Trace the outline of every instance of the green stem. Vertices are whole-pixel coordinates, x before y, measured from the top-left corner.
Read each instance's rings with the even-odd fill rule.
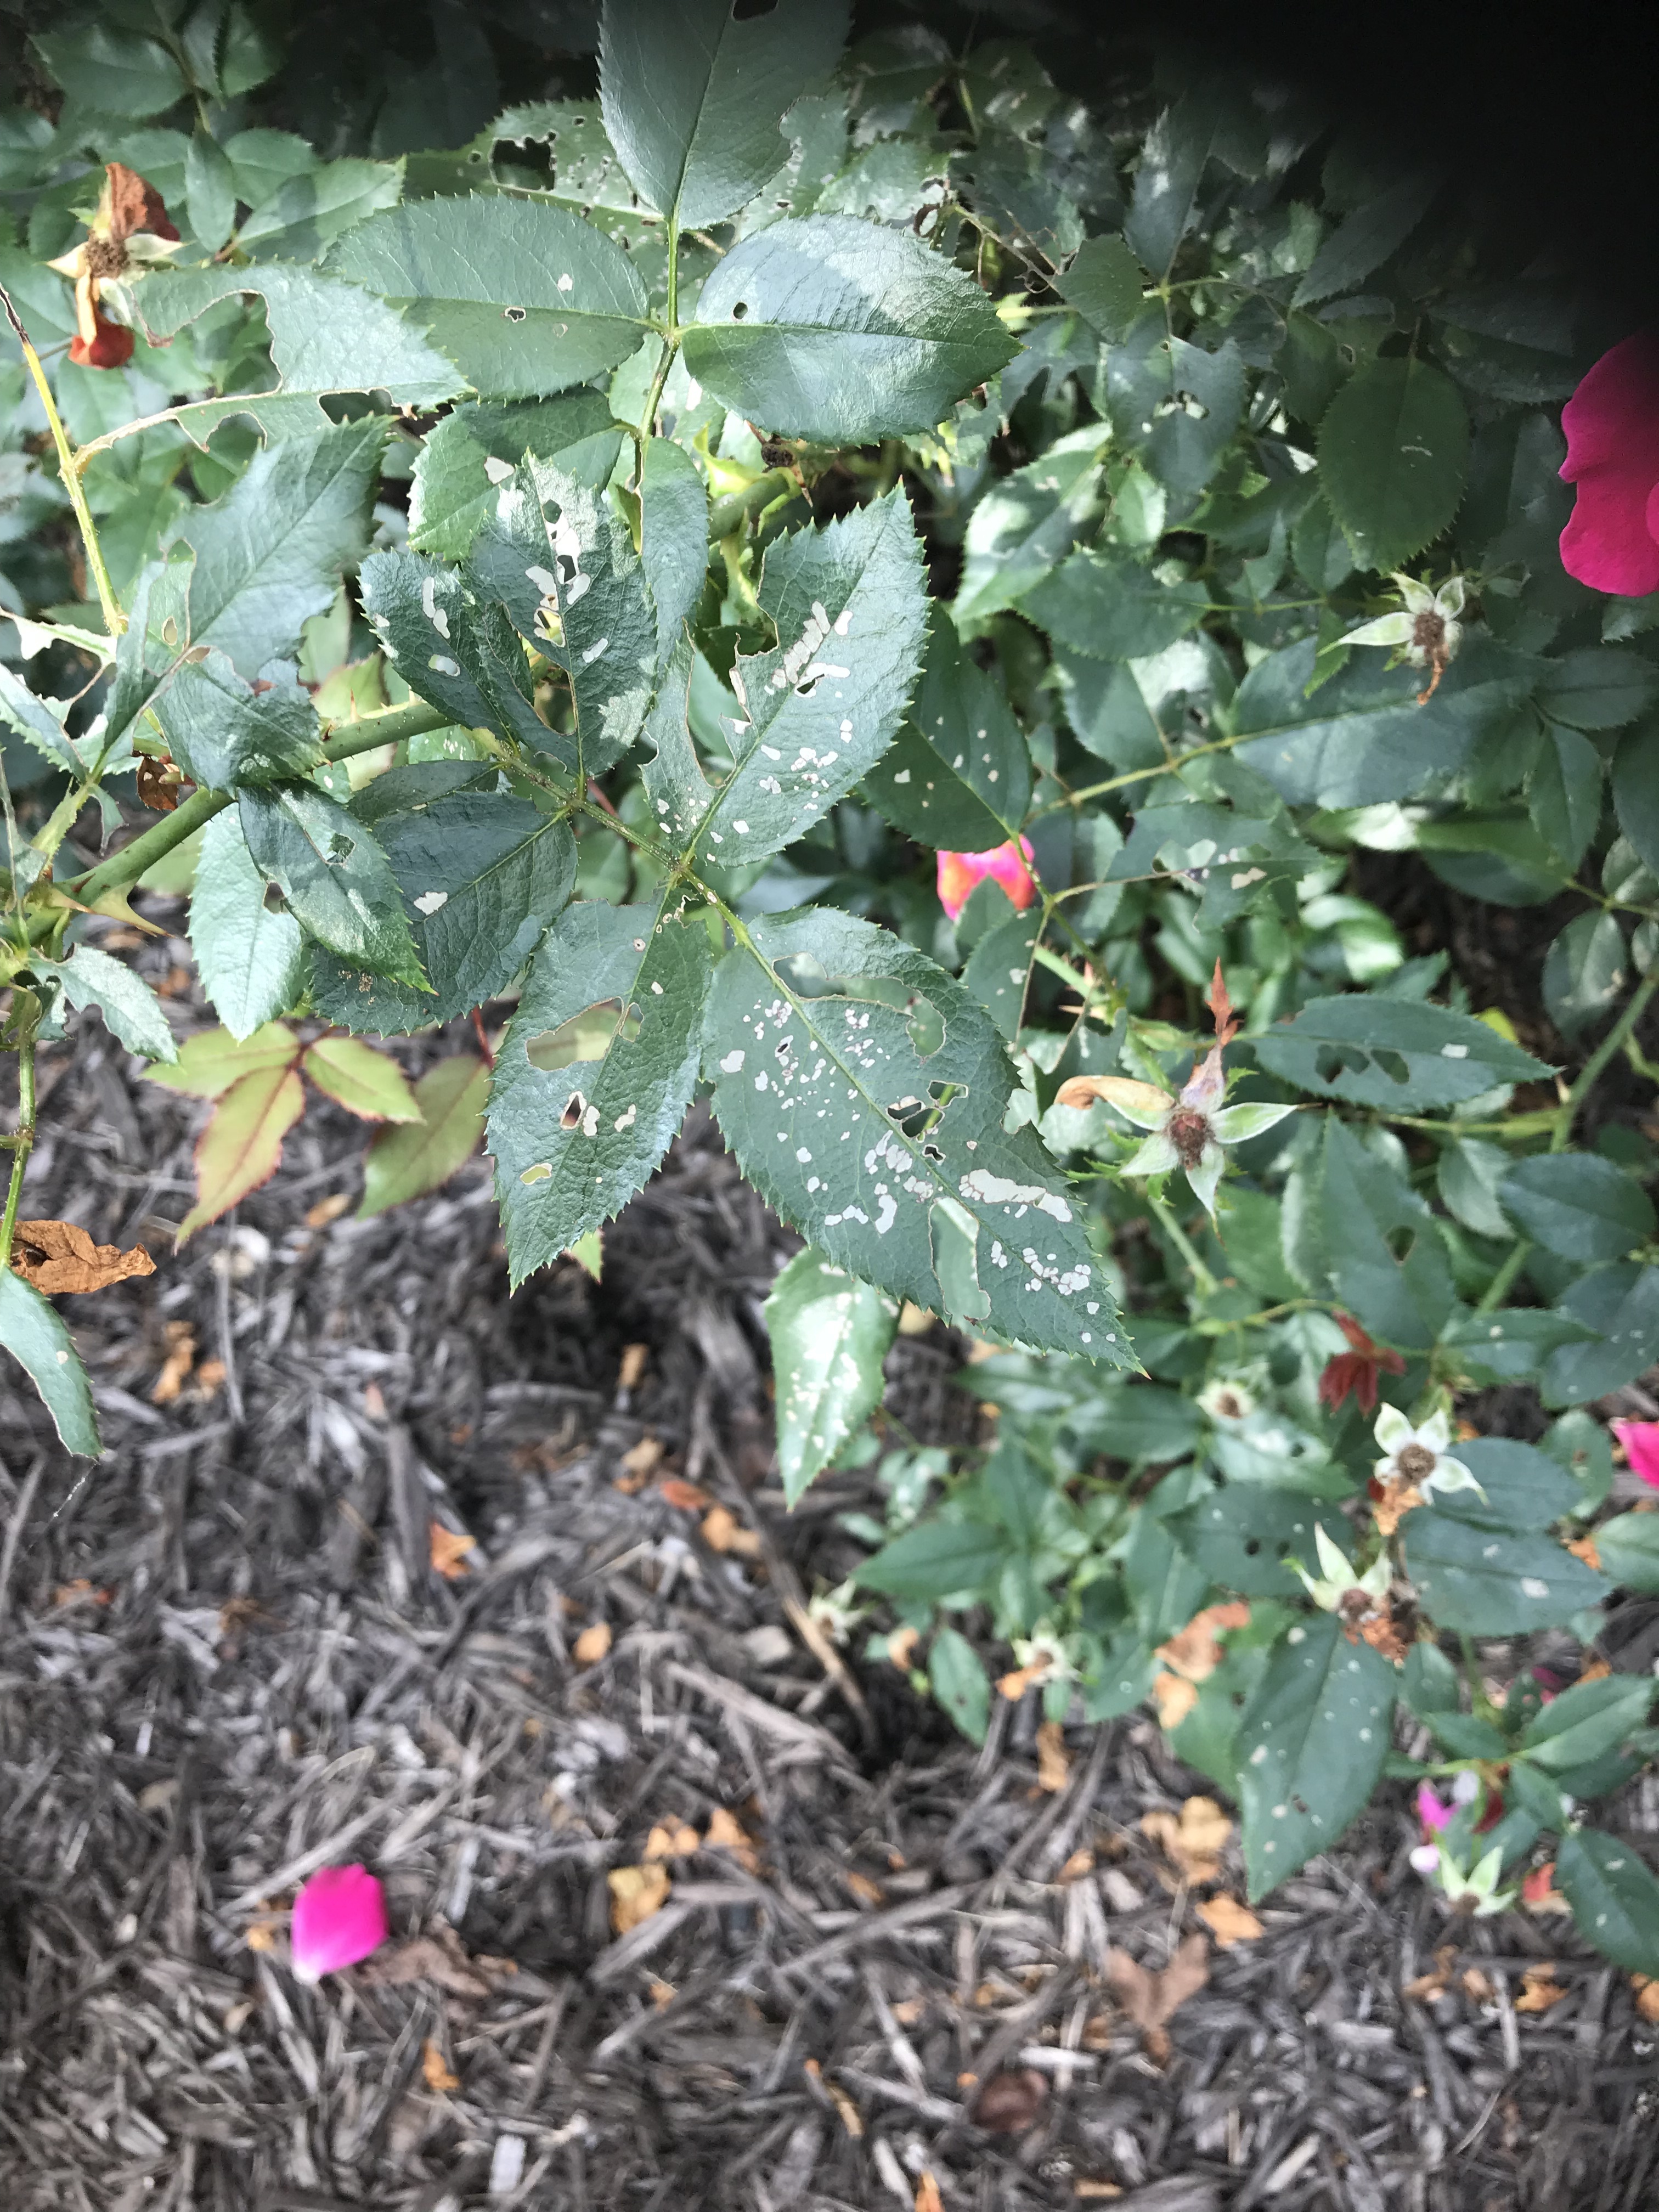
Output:
[[[4,287],[0,285],[0,302],[19,342],[27,368],[42,403],[57,450],[61,475],[76,520],[110,639],[114,641],[126,628],[125,617],[112,586],[73,448],[70,445],[41,362]]]
[[[678,228],[676,216],[671,212],[667,226],[666,321],[662,354],[650,387],[636,437],[639,478],[642,489],[646,444],[654,434],[658,410],[666,380],[681,342],[678,321]]]
[[[1563,1151],[1570,1140],[1576,1114],[1608,1062],[1621,1050],[1636,1027],[1659,985],[1659,965],[1655,966],[1638,986],[1619,1018],[1583,1066],[1561,1104],[1560,1115],[1550,1147],[1553,1153]]]
[[[768,471],[744,489],[713,503],[708,513],[708,533],[711,542],[717,542],[739,527],[747,516],[764,508],[781,494],[789,495],[799,490],[793,471],[781,468]]]
[[[1148,1196],[1149,1208],[1184,1259],[1194,1276],[1196,1290],[1200,1297],[1212,1296],[1218,1288],[1217,1280],[1179,1223],[1168,1202]]]
[[[234,794],[198,790],[174,811],[102,863],[63,885],[84,904],[90,904],[105,893],[135,883],[154,865],[232,802]],[[324,749],[327,759],[334,763],[448,724],[452,718],[422,701],[341,726],[339,734],[327,737]]]
[[[19,1046],[19,1105],[17,1130],[12,1143],[13,1156],[3,1217],[0,1218],[0,1272],[9,1267],[27,1162],[33,1140],[35,1114],[35,1043],[32,1032]]]
[[[1532,1248],[1529,1241],[1523,1238],[1517,1241],[1478,1302],[1475,1311],[1490,1312],[1498,1309],[1504,1300],[1521,1271]]]

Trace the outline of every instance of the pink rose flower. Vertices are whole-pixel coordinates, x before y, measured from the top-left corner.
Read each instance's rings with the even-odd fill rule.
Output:
[[[1438,1834],[1448,1826],[1454,1815],[1455,1807],[1442,1801],[1428,1781],[1420,1782],[1416,1796],[1416,1809],[1426,1835]]]
[[[1646,1485],[1659,1489],[1659,1421],[1641,1423],[1626,1420],[1613,1420],[1610,1425],[1625,1450],[1629,1467]]]
[[[300,1888],[293,1908],[291,1938],[292,1968],[299,1981],[315,1984],[322,1976],[362,1961],[387,1941],[389,1933],[382,1884],[362,1863],[322,1869]]]
[[[938,896],[947,915],[953,922],[958,918],[977,884],[988,876],[1000,884],[1017,909],[1024,910],[1036,898],[1036,887],[1026,863],[1035,856],[1029,840],[1021,836],[1017,844],[1012,840],[989,851],[974,854],[938,851]]]
[[[1659,337],[1643,331],[1620,343],[1594,364],[1563,410],[1562,424],[1569,451],[1559,475],[1579,488],[1574,510],[1560,538],[1560,555],[1567,573],[1595,590],[1623,596],[1644,596],[1659,588]]]

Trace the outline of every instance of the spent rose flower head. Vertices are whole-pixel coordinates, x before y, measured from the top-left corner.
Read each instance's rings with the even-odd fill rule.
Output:
[[[1642,1422],[1614,1419],[1610,1425],[1624,1450],[1630,1468],[1645,1485],[1659,1489],[1659,1421]]]
[[[74,282],[76,326],[69,356],[74,363],[103,368],[124,367],[135,349],[132,331],[104,317],[100,306],[102,287],[167,264],[180,242],[179,234],[168,218],[162,198],[143,177],[119,162],[106,164],[105,181],[96,210],[89,219],[87,238],[47,265]]]
[[[1398,570],[1391,574],[1401,597],[1402,607],[1375,618],[1346,635],[1346,645],[1384,646],[1400,649],[1408,665],[1431,671],[1430,684],[1419,696],[1419,703],[1426,703],[1460,647],[1467,586],[1462,575],[1452,575],[1436,590]]]
[[[1262,1134],[1297,1109],[1291,1104],[1256,1102],[1223,1106],[1226,1085],[1222,1054],[1241,1025],[1228,994],[1218,959],[1206,1000],[1213,1018],[1216,1040],[1177,1096],[1173,1097],[1155,1085],[1130,1079],[1085,1075],[1066,1079],[1055,1095],[1059,1104],[1083,1108],[1101,1098],[1131,1123],[1152,1133],[1118,1169],[1121,1175],[1156,1176],[1181,1167],[1199,1201],[1213,1215],[1215,1196],[1224,1164],[1223,1147]]]
[[[1000,883],[1017,909],[1024,911],[1036,898],[1036,886],[1027,864],[1035,856],[1030,841],[1023,836],[985,852],[972,854],[939,850],[937,856],[937,882],[939,899],[951,921],[957,921],[977,884],[988,877]]]
[[[301,1887],[296,1896],[292,1916],[291,1951],[293,1970],[299,1981],[314,1983],[325,1974],[356,1964],[387,1942],[389,1932],[382,1884],[363,1865],[357,1863],[322,1869]]]
[[[1615,595],[1641,597],[1659,589],[1659,335],[1641,331],[1616,345],[1590,368],[1562,411],[1568,455],[1559,473],[1578,488],[1574,510],[1560,538],[1560,557],[1567,573],[1593,589]]]
[[[1446,1453],[1450,1438],[1450,1421],[1444,1409],[1438,1410],[1415,1429],[1406,1415],[1393,1407],[1383,1406],[1375,1424],[1374,1437],[1386,1455],[1374,1463],[1378,1481],[1411,1486],[1424,1493],[1474,1490],[1484,1498],[1486,1492],[1465,1463]]]

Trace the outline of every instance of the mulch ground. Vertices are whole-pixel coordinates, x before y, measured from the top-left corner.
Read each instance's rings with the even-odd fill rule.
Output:
[[[314,1108],[270,1187],[172,1257],[199,1109],[149,1085],[96,1027],[43,1055],[49,1090],[25,1210],[153,1243],[157,1274],[64,1306],[90,1360],[109,1453],[72,1467],[0,1362],[0,2203],[9,2212],[454,2212],[473,2204],[580,2212],[1017,2211],[1100,2201],[1129,2212],[1635,2212],[1659,2199],[1654,2041],[1626,1981],[1549,1917],[1449,1922],[1406,1863],[1415,1833],[1401,1791],[1261,1909],[1261,1937],[1219,1948],[1159,2040],[1134,2026],[1126,1957],[1155,1976],[1208,1941],[1191,1890],[1141,1820],[1205,1790],[1139,1717],[1038,1744],[1036,1701],[1002,1702],[984,1750],[966,1745],[892,1667],[827,1642],[805,1608],[861,1556],[839,1516],[872,1505],[865,1477],[837,1475],[788,1516],[771,1469],[761,1300],[793,1239],[763,1212],[701,1117],[608,1239],[602,1287],[566,1263],[510,1300],[482,1162],[435,1198],[361,1225],[319,1202],[356,1191],[362,1125]],[[308,1871],[358,1857],[385,1877],[397,1941],[372,1964],[307,1989],[289,1972],[284,1909]],[[917,1435],[963,1440],[978,1419],[943,1334],[899,1343],[890,1401]],[[666,1901],[618,1936],[610,1874],[644,1864],[652,1828],[667,1830]],[[432,1569],[431,1523],[473,1541],[449,1581]],[[151,1393],[187,1332],[195,1366],[170,1403]],[[1532,2013],[1526,1975],[1548,1960],[1564,1996]],[[663,1479],[697,1486],[729,1518],[672,1503]],[[1622,1808],[1632,1831],[1659,1831],[1651,1790]],[[1232,1844],[1213,1885],[1239,1893]]]

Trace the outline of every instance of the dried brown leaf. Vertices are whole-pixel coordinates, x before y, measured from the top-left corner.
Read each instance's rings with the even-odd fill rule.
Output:
[[[1265,1932],[1258,1917],[1243,1905],[1224,1893],[1200,1903],[1196,1910],[1222,1948],[1231,1948],[1236,1942],[1257,1939]]]
[[[150,1395],[152,1404],[165,1405],[177,1401],[195,1363],[196,1336],[190,1324],[180,1320],[166,1323],[165,1338],[167,1348],[161,1372]]]
[[[760,1550],[760,1539],[756,1532],[743,1527],[726,1506],[716,1504],[706,1514],[701,1525],[701,1533],[711,1549],[721,1553],[732,1553],[750,1557],[757,1556]]]
[[[434,2094],[448,2094],[459,2087],[459,2077],[450,2070],[443,2054],[434,2039],[428,2038],[424,2040],[422,2047],[422,2071],[427,2087]]]
[[[639,1343],[632,1343],[624,1346],[622,1353],[618,1377],[618,1389],[622,1391],[632,1391],[638,1384],[643,1374],[648,1357],[648,1346]]]
[[[1158,1841],[1189,1883],[1202,1884],[1217,1880],[1220,1870],[1219,1856],[1232,1832],[1232,1822],[1218,1804],[1207,1796],[1199,1796],[1184,1800],[1178,1816],[1160,1809],[1142,1816],[1141,1830]]]
[[[1219,1636],[1224,1632],[1248,1626],[1251,1616],[1249,1604],[1241,1600],[1205,1607],[1172,1638],[1157,1649],[1157,1655],[1169,1668],[1191,1683],[1200,1683],[1214,1672],[1222,1655]]]
[[[917,2181],[915,2197],[915,2212],[944,2212],[943,2202],[937,2181],[930,2170],[924,2169]]]
[[[1165,2026],[1181,2005],[1208,1984],[1208,1938],[1195,1933],[1182,1941],[1169,1966],[1155,1974],[1116,1947],[1108,1951],[1107,1981],[1131,2020],[1142,2033],[1149,2055],[1160,2063],[1170,2051]]]
[[[1199,1692],[1192,1681],[1173,1674],[1164,1673],[1155,1678],[1152,1686],[1152,1696],[1158,1709],[1160,1723],[1167,1732],[1177,1728],[1197,1705]]]
[[[1635,1993],[1637,2009],[1643,2019],[1651,2023],[1659,2023],[1659,1982],[1641,1973],[1633,1973],[1630,1978],[1632,1988]]]
[[[666,1900],[672,1887],[670,1874],[659,1862],[642,1865],[611,1869],[606,1879],[611,1893],[611,1922],[616,1936],[623,1936],[656,1913]]]
[[[905,1626],[890,1632],[887,1638],[886,1656],[890,1663],[901,1669],[908,1669],[911,1665],[920,1638],[920,1632],[915,1627]]]
[[[667,1477],[658,1484],[658,1492],[665,1502],[677,1510],[699,1512],[711,1504],[710,1495],[700,1486],[679,1477]]]
[[[1518,2014],[1542,2014],[1570,1994],[1568,1989],[1554,1981],[1553,1963],[1545,1962],[1523,1970],[1522,1993],[1514,1999],[1514,2009]]]
[[[453,1530],[434,1519],[429,1525],[429,1554],[431,1565],[437,1573],[447,1580],[459,1580],[467,1574],[466,1555],[476,1548],[476,1539],[467,1532]]]
[[[710,1815],[704,1839],[705,1845],[726,1850],[745,1870],[752,1874],[757,1871],[759,1863],[758,1854],[751,1839],[733,1814],[726,1808],[715,1808]]]
[[[1058,1722],[1044,1721],[1038,1728],[1036,1736],[1039,1786],[1044,1792],[1055,1793],[1066,1788],[1069,1778],[1071,1761],[1065,1746],[1063,1729]]]
[[[20,1220],[15,1224],[11,1262],[13,1270],[45,1295],[92,1292],[128,1279],[152,1274],[155,1266],[144,1247],[136,1245],[125,1253],[113,1244],[97,1245],[84,1227],[58,1220]]]
[[[998,2072],[981,2086],[969,2112],[974,2124],[988,2133],[1004,2135],[1018,2134],[1031,2126],[1042,2114],[1049,2091],[1043,2075],[1033,2067]]]
[[[1060,1886],[1068,1885],[1085,1877],[1093,1870],[1095,1862],[1093,1851],[1086,1848],[1079,1848],[1070,1855],[1060,1869],[1057,1879]]]
[[[453,1929],[440,1923],[427,1936],[410,1939],[380,1951],[358,1968],[359,1979],[368,1984],[393,1986],[428,1980],[455,1996],[479,2000],[491,1995],[497,1982],[517,1971],[510,1960],[470,1957]]]
[[[599,1620],[592,1624],[580,1633],[572,1644],[572,1656],[579,1666],[590,1667],[597,1664],[607,1656],[611,1648],[612,1632],[608,1621]]]
[[[701,1840],[695,1828],[685,1823],[678,1821],[671,1825],[655,1824],[650,1830],[643,1856],[647,1863],[672,1857],[689,1856],[700,1848]]]

